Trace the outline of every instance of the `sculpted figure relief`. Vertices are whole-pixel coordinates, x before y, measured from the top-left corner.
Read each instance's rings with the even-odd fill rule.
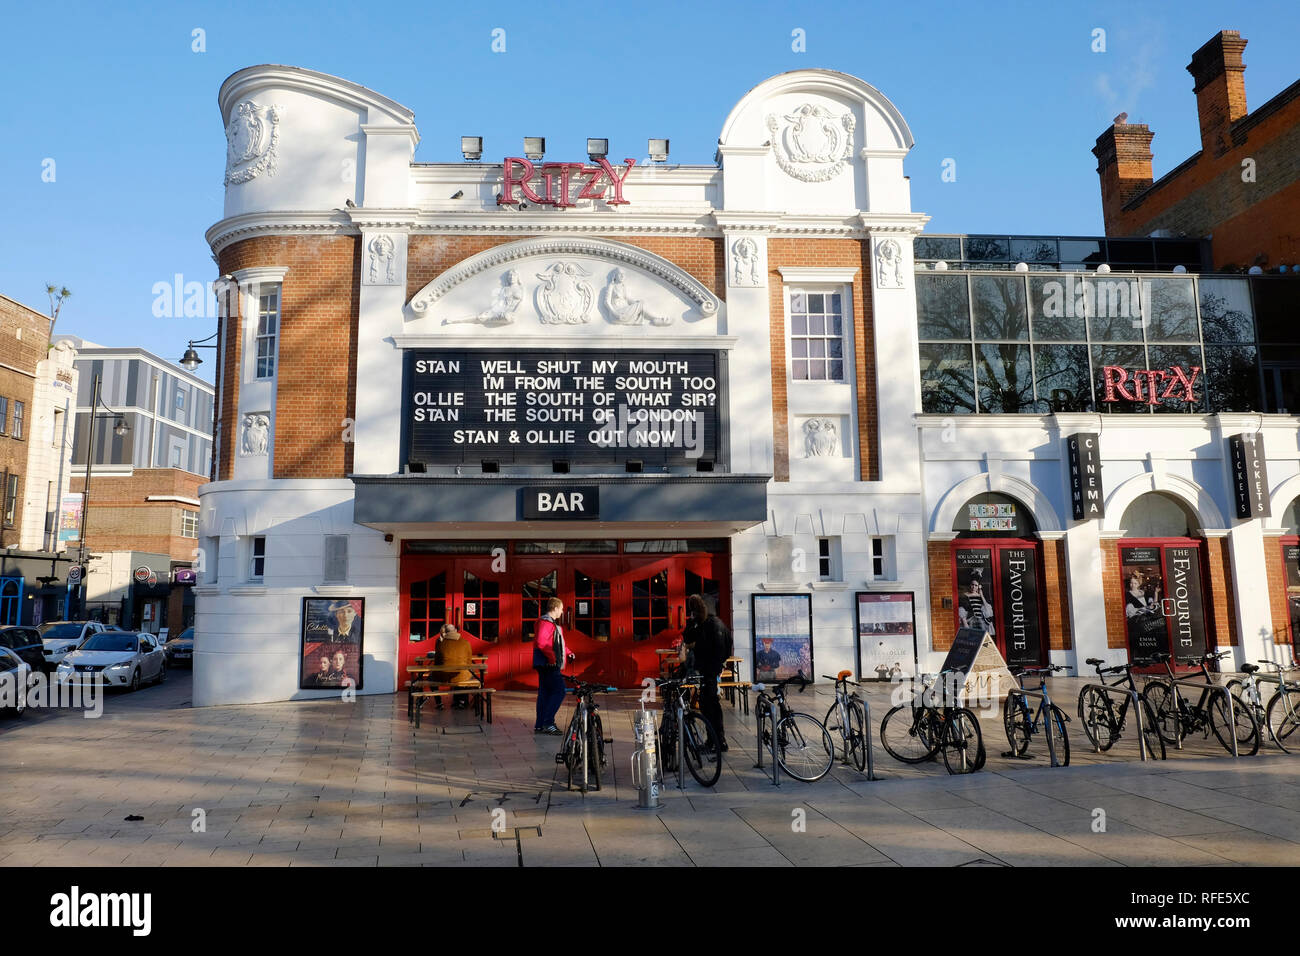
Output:
[[[497,327],[512,324],[514,315],[523,300],[525,290],[517,270],[512,269],[503,274],[501,287],[495,291],[492,303],[489,308],[473,316],[459,319],[444,319],[443,325],[460,324],[478,324],[488,327]]]
[[[643,321],[655,326],[665,326],[672,322],[671,317],[661,316],[653,313],[645,307],[644,301],[631,299],[627,290],[624,271],[620,268],[616,268],[609,273],[608,283],[602,293],[602,302],[609,314],[611,321],[617,325],[640,325]]]

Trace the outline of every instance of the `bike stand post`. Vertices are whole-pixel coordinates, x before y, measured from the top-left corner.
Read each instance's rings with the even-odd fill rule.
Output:
[[[677,707],[677,730],[678,790],[685,792],[685,746],[684,742],[685,732],[684,721],[685,711],[679,696]]]
[[[1149,751],[1145,741],[1145,725],[1142,705],[1136,691],[1129,690],[1125,692],[1132,698],[1138,733],[1140,760],[1146,763],[1149,759]]]
[[[864,735],[864,741],[866,749],[867,771],[867,780],[872,781],[877,780],[874,771],[873,749],[870,730],[871,726],[871,711],[869,702],[865,698],[861,698],[864,709],[865,718]]]

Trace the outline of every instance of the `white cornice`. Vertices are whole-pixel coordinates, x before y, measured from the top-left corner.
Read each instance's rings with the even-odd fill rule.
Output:
[[[225,219],[211,226],[204,235],[214,254],[218,254],[231,243],[259,235],[282,235],[308,233],[324,235],[356,235],[360,232],[351,222],[347,214],[341,210],[327,212],[305,211],[267,211],[247,213]]]
[[[802,283],[807,282],[852,282],[860,270],[856,267],[818,267],[796,266],[781,266],[777,268],[786,282]]]
[[[231,274],[241,288],[257,286],[263,283],[269,283],[282,282],[289,271],[288,267],[272,266],[264,266],[260,267],[252,267],[235,271]]]
[[[312,96],[323,96],[369,112],[376,109],[400,124],[414,124],[414,112],[393,100],[354,82],[327,74],[299,67],[273,64],[263,64],[242,69],[231,75],[223,83],[217,95],[223,123],[228,122],[233,103],[266,87],[296,90]],[[372,122],[378,117],[367,115],[366,119]]]
[[[728,350],[735,349],[740,339],[736,336],[715,336],[677,337],[662,340],[654,337],[612,334],[599,336],[570,334],[566,335],[546,335],[544,343],[547,348],[583,349],[616,347],[629,348],[644,348],[652,346],[657,350],[673,351],[705,348]],[[385,341],[391,341],[396,349],[441,348],[451,347],[500,349],[501,341],[486,338],[482,335],[462,334],[418,333],[392,335]]]

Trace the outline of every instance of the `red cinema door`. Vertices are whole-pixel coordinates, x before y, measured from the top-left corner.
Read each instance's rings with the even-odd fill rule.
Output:
[[[615,597],[615,580],[619,561],[617,557],[573,557],[565,560],[562,598],[565,602],[565,632],[570,649],[577,655],[574,665],[568,672],[582,680],[618,686],[618,673],[614,665],[615,651],[615,627],[626,629],[627,619],[626,594],[620,594],[617,603]]]
[[[446,558],[418,555],[407,555],[402,558],[400,567],[401,609],[400,634],[404,639],[400,643],[398,688],[405,688],[410,684],[406,667],[414,663],[415,657],[433,652],[440,629],[451,617],[452,609],[451,580],[454,573],[454,563]]]
[[[526,678],[533,675],[530,668],[522,671],[525,682],[521,684],[520,657],[519,609],[517,597],[510,588],[509,561],[503,555],[496,557],[463,557],[455,559],[453,621],[464,638],[470,641],[474,654],[488,656],[488,680],[493,686],[516,689],[526,686]]]

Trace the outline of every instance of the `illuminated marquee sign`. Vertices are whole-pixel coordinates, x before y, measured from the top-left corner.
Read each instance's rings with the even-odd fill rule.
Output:
[[[537,205],[550,205],[560,209],[573,207],[579,199],[603,199],[608,206],[629,204],[622,194],[623,185],[635,164],[635,159],[627,158],[621,174],[603,157],[596,160],[596,165],[577,162],[557,163],[545,163],[538,167],[528,159],[508,156],[504,161],[504,174],[501,194],[497,198],[498,205],[518,205],[524,201]],[[514,190],[517,186],[522,198],[516,198]],[[606,188],[612,191],[612,197],[605,197]],[[540,185],[540,192],[534,187]]]
[[[1122,399],[1133,402],[1143,402],[1153,406],[1166,399],[1173,399],[1193,403],[1197,401],[1194,391],[1194,386],[1202,370],[1198,365],[1187,369],[1180,366],[1172,366],[1164,370],[1143,369],[1130,371],[1118,366],[1103,366],[1103,402],[1113,403]]]
[[[967,505],[970,531],[1018,531],[1016,521],[1016,508],[1015,504],[976,503]]]

